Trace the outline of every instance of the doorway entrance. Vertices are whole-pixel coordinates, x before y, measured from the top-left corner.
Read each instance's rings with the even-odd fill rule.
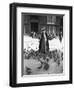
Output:
[[[38,23],[36,22],[31,22],[31,32],[36,32],[37,34],[38,30]]]

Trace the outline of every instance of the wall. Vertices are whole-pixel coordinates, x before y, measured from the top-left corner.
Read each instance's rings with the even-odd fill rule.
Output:
[[[56,5],[68,5],[73,6],[73,12],[74,10],[74,0],[0,0],[0,90],[7,90],[5,89],[9,90],[14,89],[8,86],[9,82],[9,3],[16,2],[33,3],[40,4],[46,4],[50,5],[48,4],[53,5],[51,4]],[[36,90],[40,89],[45,90],[45,89],[50,90],[55,90],[53,89],[57,90],[61,89],[59,90],[65,90],[63,89],[70,90],[68,89],[73,90],[74,86],[74,84],[72,85],[59,85],[55,86],[57,85],[48,86],[34,87],[17,88],[15,89],[19,89],[24,90],[24,89],[31,90]],[[74,19],[73,20],[74,22]]]

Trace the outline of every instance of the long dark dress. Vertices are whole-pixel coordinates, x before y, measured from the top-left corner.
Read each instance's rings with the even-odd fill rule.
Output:
[[[43,53],[47,53],[49,50],[49,46],[48,37],[46,32],[42,32],[40,41],[39,46],[39,52]]]

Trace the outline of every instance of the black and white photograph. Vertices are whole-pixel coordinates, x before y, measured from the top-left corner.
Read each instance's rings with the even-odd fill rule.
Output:
[[[56,74],[63,73],[63,63],[64,59],[63,58],[64,46],[63,29],[63,15],[59,15],[51,14],[46,15],[42,14],[43,15],[35,14],[28,14],[22,13],[22,34],[23,40],[22,40],[23,45],[22,52],[23,56],[22,61],[23,59],[22,67],[23,71],[22,69],[22,75],[30,75],[47,74]]]
[[[65,84],[72,83],[72,7],[70,6],[65,6],[51,5],[33,4],[12,3],[11,5],[10,3],[10,86],[15,87],[31,86],[50,85],[61,84]]]

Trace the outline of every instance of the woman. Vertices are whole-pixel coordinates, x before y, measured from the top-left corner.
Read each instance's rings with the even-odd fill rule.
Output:
[[[49,46],[47,33],[45,29],[45,27],[40,30],[42,30],[41,37],[39,45],[39,52],[43,53],[47,53],[49,50]]]

